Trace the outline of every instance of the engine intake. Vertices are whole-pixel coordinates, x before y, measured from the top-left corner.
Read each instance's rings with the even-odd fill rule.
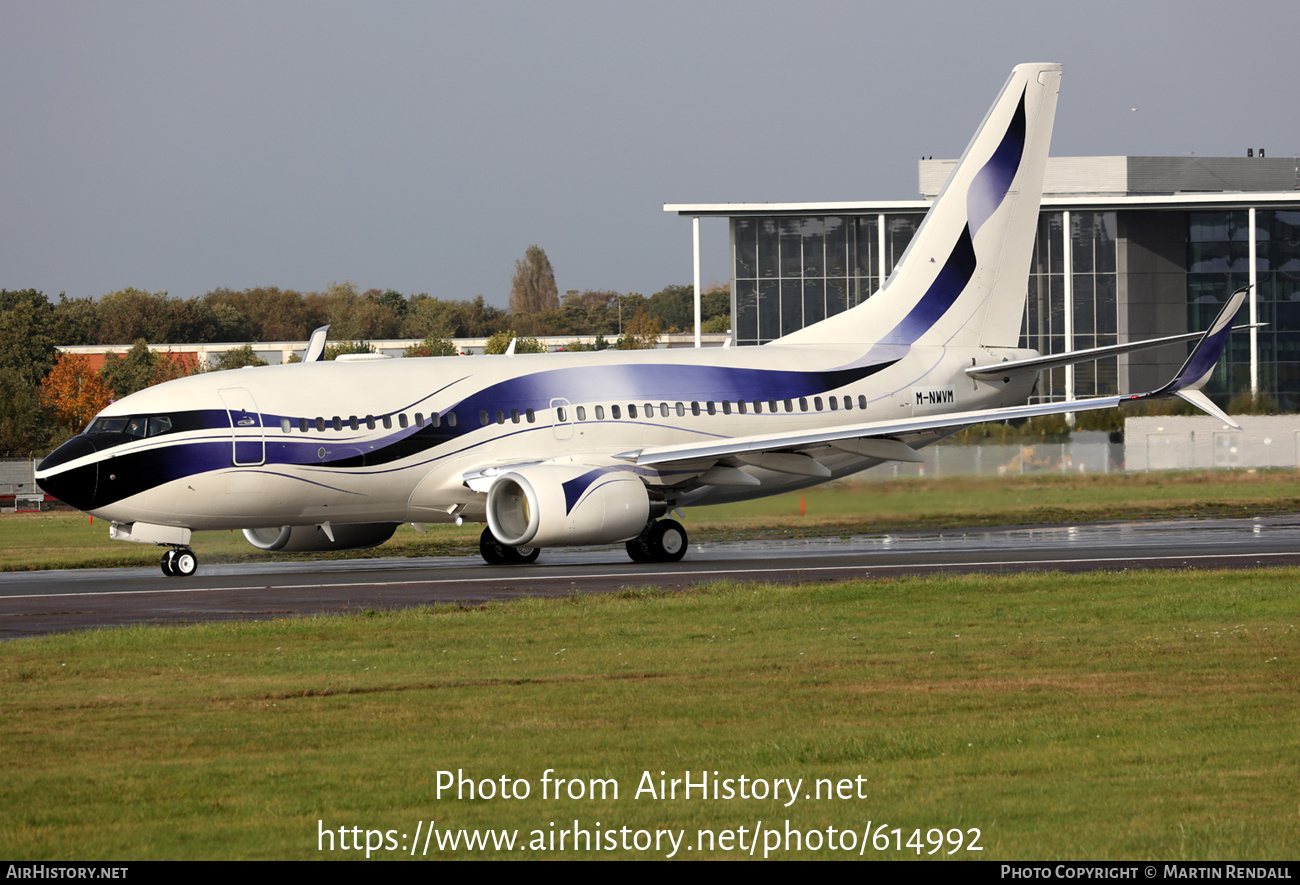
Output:
[[[244,536],[251,544],[261,550],[290,552],[364,549],[377,546],[387,541],[395,533],[398,523],[332,524],[330,530],[334,537],[333,542],[318,525],[292,526],[243,529]]]
[[[506,546],[544,547],[619,542],[637,536],[647,524],[651,510],[651,502],[645,486],[635,474],[610,468],[593,468],[582,465],[545,464],[521,468],[504,474],[495,481],[488,493],[487,516],[493,535]]]

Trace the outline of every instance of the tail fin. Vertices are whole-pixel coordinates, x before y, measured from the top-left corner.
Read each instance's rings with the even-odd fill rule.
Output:
[[[780,342],[801,344],[867,342],[898,345],[925,344],[1016,346],[1024,312],[1028,273],[1037,226],[1044,174],[1060,81],[1060,64],[1025,64],[1016,66],[893,273],[877,294],[855,308],[788,335]]]

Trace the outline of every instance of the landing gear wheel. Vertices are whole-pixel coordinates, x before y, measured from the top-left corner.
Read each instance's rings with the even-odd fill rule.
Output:
[[[183,548],[170,548],[164,554],[160,563],[163,574],[169,577],[189,577],[195,574],[197,570],[197,557],[191,549],[182,547]]]
[[[480,552],[484,560],[491,565],[517,565],[530,564],[536,561],[542,549],[534,547],[512,547],[501,543],[492,533],[490,527],[486,527],[480,537]]]
[[[172,563],[173,572],[176,576],[183,577],[189,577],[194,575],[197,570],[197,558],[193,551],[188,548],[181,548],[175,551],[175,553]]]
[[[683,558],[688,548],[688,536],[682,525],[675,520],[665,519],[648,524],[637,537],[626,542],[625,547],[630,558],[636,562],[676,562]]]
[[[647,549],[643,540],[646,533],[643,531],[641,535],[626,542],[625,548],[630,558],[635,562],[644,563],[653,561],[650,553]]]
[[[508,562],[505,544],[501,544],[492,533],[490,527],[485,527],[480,537],[479,546],[481,556],[488,565],[504,565]]]
[[[531,564],[537,560],[541,552],[541,548],[531,547],[506,547],[512,563],[523,564]]]
[[[681,524],[671,519],[664,519],[657,522],[651,527],[646,545],[656,562],[678,562],[684,557],[689,545],[687,533]]]

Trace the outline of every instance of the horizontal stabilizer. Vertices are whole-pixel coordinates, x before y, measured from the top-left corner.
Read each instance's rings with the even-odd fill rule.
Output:
[[[986,381],[1001,379],[1020,374],[1065,366],[1116,355],[1150,349],[1166,345],[1194,340],[1203,337],[1204,332],[1195,332],[1153,339],[1072,351],[1026,359],[968,367],[964,370],[966,375],[977,380]],[[1235,332],[1264,327],[1264,323],[1233,326],[1231,331]]]

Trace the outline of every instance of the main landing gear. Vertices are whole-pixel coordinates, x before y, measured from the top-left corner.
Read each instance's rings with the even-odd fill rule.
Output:
[[[479,548],[483,558],[489,565],[519,565],[532,563],[537,560],[541,552],[540,548],[532,547],[512,547],[501,543],[492,533],[490,527],[485,527],[480,537]]]
[[[189,577],[195,574],[197,570],[197,557],[191,549],[187,547],[169,548],[164,554],[161,561],[161,569],[164,575],[171,577]]]
[[[687,533],[680,523],[671,519],[662,519],[657,521],[649,522],[640,534],[635,538],[626,542],[626,551],[634,562],[678,562],[684,557],[689,545]]]

